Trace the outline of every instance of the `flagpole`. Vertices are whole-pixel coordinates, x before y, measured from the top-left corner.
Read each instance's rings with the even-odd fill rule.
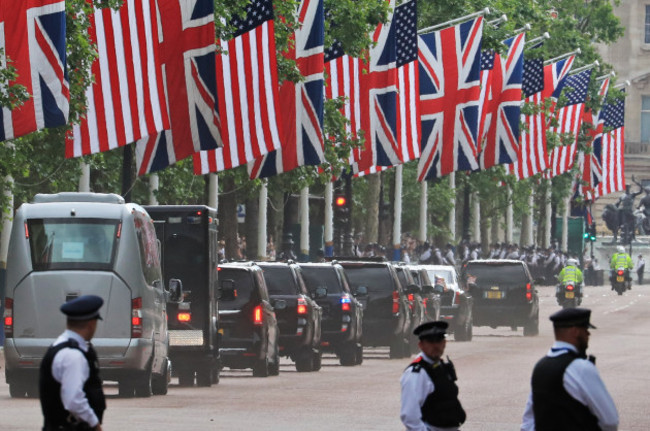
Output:
[[[601,81],[611,77],[615,77],[616,75],[615,71],[612,71],[609,73],[596,78],[596,81]]]
[[[532,28],[530,23],[526,23],[523,27],[518,29],[514,30],[513,35],[519,34],[519,33],[527,31],[530,31],[531,29]]]
[[[542,34],[542,35],[525,42],[525,46],[533,46],[547,39],[550,39],[550,36],[548,32],[546,32]]]
[[[473,13],[465,16],[454,19],[432,26],[419,30],[418,29],[418,34],[427,33],[443,27],[448,27],[467,20],[480,16],[486,15],[490,13],[490,9],[486,7],[486,8],[478,12]]]
[[[625,80],[624,82],[613,87],[615,89],[619,89],[628,86],[632,85],[631,84],[630,80]]]
[[[599,66],[599,62],[597,60],[592,63],[571,71],[569,75],[575,75],[582,72],[587,70],[592,69]]]
[[[488,22],[486,23],[489,25],[496,28],[497,27],[501,24],[508,21],[507,15],[503,14],[498,18]]]
[[[573,55],[577,55],[581,54],[581,50],[582,49],[578,48],[576,50],[564,54],[551,59],[545,61],[544,64],[547,65],[571,56]]]

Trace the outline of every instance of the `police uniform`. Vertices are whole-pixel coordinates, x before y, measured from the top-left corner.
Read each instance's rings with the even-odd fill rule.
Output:
[[[421,352],[404,372],[400,380],[401,388],[401,408],[400,417],[402,422],[408,431],[457,431],[466,418],[465,413],[458,399],[458,390],[455,371],[450,361],[435,361]],[[417,327],[413,332],[422,340],[441,340],[445,337],[447,322],[428,322]]]
[[[592,430],[615,431],[618,427],[618,415],[615,405],[602,380],[595,366],[593,357],[588,358],[572,344],[557,340],[548,353],[535,366],[531,380],[531,392],[528,398],[522,422],[521,431],[571,431]],[[583,308],[572,308],[559,311],[550,316],[555,328],[578,326],[595,328],[589,321],[591,311]]]
[[[106,407],[96,354],[91,344],[75,331],[67,329],[57,339],[46,353],[41,364],[39,383],[41,407],[44,417],[43,431],[58,430],[85,430],[94,429],[102,420],[103,413]],[[104,302],[100,297],[93,295],[85,295],[63,304],[61,310],[69,320],[83,320],[101,319],[99,309]]]

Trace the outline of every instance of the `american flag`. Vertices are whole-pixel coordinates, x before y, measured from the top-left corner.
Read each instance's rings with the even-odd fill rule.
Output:
[[[10,85],[22,85],[31,97],[21,106],[12,110],[4,107],[0,109],[0,141],[17,138],[38,130],[60,126],[66,124],[69,111],[69,86],[66,69],[66,27],[65,4],[63,0],[24,0],[20,1],[2,1],[0,8],[0,48],[4,48],[4,56],[12,61],[18,76]],[[1,64],[7,60],[2,59]]]
[[[117,10],[96,8],[91,20],[89,40],[97,45],[98,56],[91,66],[95,81],[86,91],[87,111],[80,124],[75,125],[66,140],[66,157],[74,157],[106,151],[132,143],[144,137],[157,134],[170,126],[165,96],[159,45],[160,41],[157,18],[156,0],[128,0]]]
[[[492,119],[492,109],[493,97],[491,89],[491,83],[494,70],[495,61],[498,60],[498,54],[493,50],[482,50],[480,58],[480,71],[481,91],[479,99],[479,105],[480,117],[478,133],[477,148],[479,154],[484,141]]]
[[[360,153],[355,172],[363,171],[373,166],[392,166],[398,164],[401,160],[398,133],[397,116],[398,82],[396,64],[396,46],[395,39],[396,27],[393,22],[392,15],[386,24],[379,24],[372,37],[375,44],[370,50],[367,64],[364,64],[361,79],[361,126],[365,133],[365,147]],[[395,0],[388,0],[391,10],[395,8]]]
[[[218,43],[228,52],[217,56],[216,60],[218,79],[218,101],[222,127],[224,147],[213,151],[204,151],[194,155],[194,173],[199,174],[226,170],[245,164],[281,147],[280,112],[273,9],[272,0],[253,0],[246,9],[246,17],[232,22],[237,29],[234,37],[227,41],[223,40]]]
[[[163,39],[161,48],[165,82],[166,98],[169,111],[171,129],[139,140],[136,145],[137,170],[139,174],[160,170],[199,151],[213,149],[221,145],[221,133],[216,109],[217,83],[215,67],[215,44],[214,9],[212,0],[159,0],[160,25]]]
[[[554,148],[550,155],[550,163],[549,178],[557,176],[569,171],[573,166],[577,151],[577,141],[582,123],[584,111],[584,104],[588,91],[589,82],[591,77],[592,70],[590,69],[570,76],[566,80],[566,86],[563,94],[566,96],[566,102],[557,110],[556,115],[559,125],[550,128],[551,133],[558,135],[568,134],[572,135],[570,144],[566,145],[561,145]]]
[[[480,147],[479,164],[483,170],[499,164],[509,164],[517,159],[517,152],[519,145],[519,129],[521,105],[523,72],[523,52],[525,41],[525,33],[522,33],[503,42],[508,48],[504,56],[497,55],[490,82],[491,102],[489,106],[492,116],[485,139]]]
[[[625,99],[621,98],[612,104],[607,104],[604,108],[604,126],[605,130],[602,141],[602,180],[594,192],[595,198],[611,193],[624,190],[625,186],[624,157],[624,121]]]
[[[281,138],[282,147],[249,163],[248,167],[251,178],[260,178],[273,176],[299,167],[321,165],[324,161],[323,118],[324,98],[324,21],[323,0],[303,0],[299,6],[298,17],[301,27],[295,31],[294,38],[295,45],[285,56],[296,61],[299,71],[304,78],[303,82],[295,83],[285,81],[280,89],[280,101],[283,111],[284,132]]]
[[[482,37],[483,17],[478,18],[440,31],[419,36],[420,93],[421,111],[421,146],[422,152],[418,168],[418,181],[440,177],[459,170],[474,170],[478,168],[476,143],[478,135],[480,83],[479,79],[480,51]]]
[[[519,180],[531,177],[546,170],[548,165],[548,155],[546,146],[544,113],[540,112],[530,115],[521,114],[522,131],[521,130],[517,156],[517,161],[510,165],[506,165],[507,171],[513,173]],[[543,59],[528,59],[524,60],[522,89],[525,99],[524,103],[536,106],[540,106],[543,100],[542,93],[544,89],[544,68]]]
[[[417,159],[420,155],[420,121],[419,98],[419,78],[417,32],[417,2],[413,0],[395,8],[392,24],[395,28],[395,32],[397,80],[397,134],[400,163],[404,163]],[[378,172],[389,168],[391,166],[373,166],[355,174],[358,176]]]
[[[578,158],[580,170],[580,180],[577,190],[578,194],[585,197],[586,200],[593,200],[593,191],[600,181],[601,177],[601,169],[600,160],[595,157],[595,147],[602,146],[602,136],[604,125],[604,117],[601,110],[595,112],[585,106],[585,111],[583,117],[583,123],[591,124],[592,128],[589,131],[590,140],[586,146],[592,150],[589,154],[579,150]],[[610,78],[606,78],[601,81],[598,94],[601,101],[605,100],[609,88]],[[601,152],[599,148],[598,153]]]

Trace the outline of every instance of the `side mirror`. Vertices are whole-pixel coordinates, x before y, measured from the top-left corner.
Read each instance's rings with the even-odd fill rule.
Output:
[[[234,301],[237,296],[237,292],[234,286],[234,281],[230,279],[221,280],[221,285],[219,297],[220,300],[229,301]]]
[[[287,305],[286,301],[282,299],[274,299],[276,300],[272,300],[271,304],[275,310],[282,310],[286,309]]]
[[[421,287],[415,284],[411,284],[407,286],[406,292],[409,294],[418,294],[422,293]]]
[[[425,294],[430,295],[428,294],[438,293],[434,288],[434,286],[429,285],[426,285],[422,286],[422,292]]]
[[[328,292],[326,287],[322,286],[319,286],[314,290],[312,295],[313,299],[321,299],[326,297]]]
[[[368,290],[366,286],[358,286],[354,292],[354,295],[357,296],[367,296],[368,294]]]
[[[183,301],[183,289],[181,280],[173,278],[169,280],[169,285],[168,292],[169,290],[168,302],[178,303]]]

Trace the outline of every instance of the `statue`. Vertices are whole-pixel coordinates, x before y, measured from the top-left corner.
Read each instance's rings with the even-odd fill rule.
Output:
[[[619,211],[614,204],[607,204],[602,212],[601,216],[605,223],[607,227],[613,234],[613,243],[615,244],[617,242],[619,227],[620,229],[619,218]]]
[[[645,192],[645,196],[641,198],[636,210],[641,210],[641,213],[637,215],[637,223],[641,227],[639,231],[644,233],[646,235],[650,234],[650,187],[644,187],[637,181],[633,180],[635,184],[636,184]]]

